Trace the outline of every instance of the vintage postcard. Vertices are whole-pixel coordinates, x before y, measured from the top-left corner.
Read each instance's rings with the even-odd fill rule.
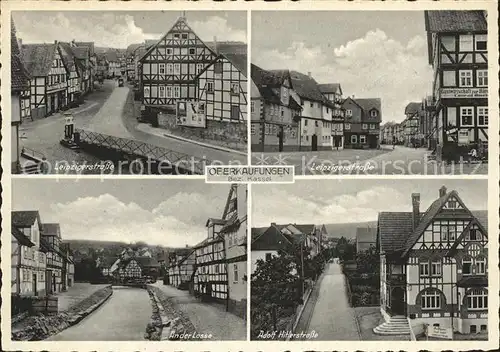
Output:
[[[495,350],[499,341],[499,273],[500,145],[499,118],[499,86],[498,10],[493,0],[408,2],[362,1],[301,1],[246,1],[66,1],[5,1],[1,3],[1,75],[2,256],[1,320],[2,344],[6,350],[55,351],[248,351]]]
[[[202,174],[207,164],[247,164],[247,73],[246,12],[130,11],[62,11],[12,11],[11,18],[12,104],[16,106],[12,140],[12,173],[28,174]]]

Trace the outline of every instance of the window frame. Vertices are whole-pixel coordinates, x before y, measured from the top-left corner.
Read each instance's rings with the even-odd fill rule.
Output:
[[[472,106],[460,106],[459,108],[460,116],[460,126],[463,127],[474,127],[474,118],[475,116],[474,111],[474,107]],[[465,124],[464,121],[464,116],[469,117],[470,117],[470,124]],[[468,112],[466,113],[468,114],[464,114],[464,111]],[[471,114],[469,115],[468,113],[470,110]]]
[[[474,262],[472,258],[468,256],[467,256],[463,258],[462,259],[462,275],[465,276],[473,275],[473,268]],[[466,274],[464,268],[465,266],[465,264],[470,264],[469,266],[469,270]]]
[[[473,86],[473,70],[459,70],[458,73],[459,76],[458,87],[463,88],[472,88]],[[470,82],[462,83],[462,79],[463,77],[467,82],[467,80]]]
[[[442,305],[442,296],[440,292],[438,290],[434,289],[427,289],[422,292],[420,298],[421,302],[421,309],[424,310],[437,310],[441,309]],[[435,304],[430,304],[430,303],[434,303]],[[434,298],[434,300],[431,299]]]
[[[364,144],[368,142],[367,141],[366,135],[360,135],[359,138],[359,142],[360,144]]]
[[[206,89],[208,94],[213,94],[215,89],[215,85],[213,80],[207,80],[206,86],[207,84],[207,89]]]
[[[483,289],[472,289],[467,293],[466,300],[466,304],[468,311],[475,311],[488,309],[488,293]],[[473,303],[476,303],[476,307],[472,307],[475,305]],[[476,298],[475,302],[474,302],[474,298]]]
[[[486,69],[479,69],[481,70],[476,70],[476,87],[488,87],[488,70]],[[479,82],[482,81],[482,83]]]
[[[474,44],[473,46],[475,51],[480,52],[485,52],[488,50],[487,35],[488,34],[478,34],[474,35]],[[478,49],[478,43],[483,43],[485,44],[485,48],[483,49]],[[478,40],[478,38],[481,38],[481,40]]]
[[[477,111],[477,126],[480,127],[488,127],[489,121],[489,111],[488,106],[478,106],[476,107]],[[483,119],[482,124],[481,122],[481,118]]]

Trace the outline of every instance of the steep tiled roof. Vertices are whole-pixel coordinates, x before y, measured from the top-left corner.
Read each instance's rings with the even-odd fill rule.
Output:
[[[487,31],[487,22],[483,11],[476,11],[478,10],[470,11],[446,10],[444,11],[425,11],[425,23],[426,31],[442,33],[449,32],[472,32]]]
[[[57,223],[45,223],[43,224],[42,225],[43,231],[43,235],[48,236],[56,236],[60,238],[60,225]]]
[[[251,246],[251,250],[277,250],[284,249],[291,244],[290,240],[285,236],[282,233],[278,227],[274,225],[270,225],[261,235],[256,237],[252,242]]]
[[[365,227],[363,228],[357,228],[356,231],[356,238],[357,242],[365,242],[374,243],[376,242],[377,230],[376,228]]]
[[[214,46],[216,46],[214,42],[205,42],[205,45],[215,52],[217,51],[220,54],[241,54],[246,55],[247,53],[247,44],[243,42],[235,41],[220,41],[222,42],[217,42],[217,48]]]
[[[471,211],[474,216],[485,229],[488,229],[488,211],[486,210],[479,210],[477,211]]]
[[[381,99],[379,98],[354,98],[355,102],[362,108],[367,117],[368,117],[369,112],[374,108],[378,110],[378,115],[376,119],[373,119],[380,122],[382,118]]]
[[[30,247],[34,246],[34,243],[23,233],[17,228],[13,226],[11,228],[11,233],[16,239],[20,245],[22,245]]]
[[[378,220],[378,228],[380,251],[385,252],[404,250],[403,254],[407,253],[429,225],[433,219],[437,214],[450,196],[458,196],[456,191],[452,191],[435,200],[424,213],[420,213],[420,218],[417,226],[413,231],[413,216],[412,212],[380,212]],[[483,227],[487,228],[487,211],[470,211]]]
[[[111,266],[115,263],[118,258],[119,257],[103,257],[101,259],[99,267],[104,268],[111,268]]]
[[[29,73],[33,76],[47,76],[52,66],[53,61],[55,57],[56,48],[56,44],[23,44],[22,49],[22,58],[24,62],[26,68]]]
[[[12,214],[11,219],[12,225],[19,227],[27,227],[32,226],[35,222],[35,220],[39,218],[39,212],[37,211],[12,211]]]
[[[314,224],[291,224],[298,229],[304,234],[310,234],[314,232],[315,226]]]
[[[263,99],[270,103],[281,105],[280,88],[284,80],[289,77],[289,70],[279,70],[267,71],[251,63],[251,76],[253,82],[259,90],[259,92]],[[290,96],[288,107],[294,110],[301,110],[303,107]]]
[[[319,88],[317,82],[313,78],[299,72],[295,71],[291,71],[290,75],[292,80],[292,84],[294,89],[299,96],[304,99],[320,102],[326,102],[326,100],[322,94]]]
[[[405,108],[405,115],[410,114],[414,114],[420,111],[422,106],[422,103],[420,102],[410,102]]]
[[[11,91],[18,91],[26,89],[29,87],[29,82],[30,76],[26,69],[22,60],[21,53],[17,39],[15,26],[13,21],[11,21]]]
[[[378,230],[379,236],[378,240],[379,242],[380,252],[390,252],[398,250],[402,248],[406,242],[406,241],[412,230],[413,225],[412,214],[411,212],[380,212],[378,219]]]
[[[94,55],[95,51],[95,49],[94,42],[74,42],[74,44],[78,47],[87,47],[90,52],[90,55]]]
[[[232,65],[238,69],[246,78],[247,76],[247,56],[245,52],[245,54],[241,54],[225,53],[227,54],[223,54],[223,55],[228,61],[232,63]]]
[[[82,47],[72,47],[74,54],[78,59],[87,59],[89,56],[89,48],[84,46],[80,46]]]
[[[253,241],[258,237],[264,233],[268,228],[269,227],[264,227],[256,228],[252,227],[254,228],[251,228],[251,240]]]
[[[321,92],[325,94],[332,93],[336,93],[340,88],[340,83],[329,83],[327,84],[318,84],[318,87]]]

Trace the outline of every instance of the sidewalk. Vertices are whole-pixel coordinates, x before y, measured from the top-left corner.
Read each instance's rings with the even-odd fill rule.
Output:
[[[209,334],[213,335],[211,340],[246,340],[246,322],[242,319],[232,314],[221,309],[220,305],[200,302],[187,291],[182,291],[170,286],[164,285],[160,281],[152,285],[163,291],[167,296],[171,297],[172,301],[177,305],[179,309],[187,315],[198,333]]]
[[[58,311],[63,312],[68,310],[75,305],[87,298],[100,289],[110,285],[104,284],[93,285],[89,283],[75,283],[72,287],[68,288],[68,290],[64,292],[61,292],[56,295],[58,298]]]

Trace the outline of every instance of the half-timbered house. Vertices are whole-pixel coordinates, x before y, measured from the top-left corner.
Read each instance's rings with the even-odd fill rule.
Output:
[[[77,58],[72,49],[69,43],[60,42],[59,45],[61,49],[61,55],[69,71],[67,90],[68,103],[72,103],[78,101],[81,95],[82,81],[81,77],[84,72],[84,68],[81,62]]]
[[[252,85],[251,86],[251,140],[253,152],[274,151],[298,151],[300,146],[299,131],[300,116],[302,108],[299,102],[294,99],[290,93],[293,89],[289,70],[273,71],[266,71],[252,63],[251,68]]]
[[[247,54],[222,53],[197,76],[196,98],[198,109],[197,117],[202,120],[205,129],[210,134],[223,134],[220,138],[239,141],[246,140],[247,136]],[[167,90],[167,95],[173,93]],[[189,126],[189,120],[185,122]],[[217,54],[219,49],[215,49]]]
[[[439,196],[424,213],[420,213],[420,194],[412,194],[412,212],[383,212],[378,215],[378,244],[380,249],[381,271],[380,276],[381,310],[386,320],[384,327],[378,327],[378,333],[391,332],[393,320],[399,318],[398,324],[401,328],[401,316],[407,318],[408,327],[416,334],[422,333],[425,324],[447,328],[463,334],[487,331],[488,285],[488,264],[487,211],[470,211],[455,189],[449,193],[444,186],[439,191]]]
[[[185,290],[189,288],[193,280],[194,267],[196,262],[196,255],[194,249],[190,249],[184,256],[177,258],[175,262],[172,262],[168,270],[169,276],[169,284],[177,288]]]
[[[341,85],[338,83],[328,83],[326,84],[319,84],[318,87],[321,92],[329,102],[334,105],[331,107],[323,107],[326,109],[332,108],[332,121],[331,125],[332,147],[337,150],[343,149],[344,143],[344,112],[342,108],[343,96]]]
[[[11,264],[13,272],[16,271],[15,277],[17,282],[12,282],[12,293],[30,296],[40,296],[44,295],[48,292],[46,284],[46,259],[47,247],[41,236],[42,228],[42,224],[38,211],[13,211],[11,217],[12,227],[16,241],[12,241],[12,247],[11,252],[12,260]],[[17,240],[18,236],[22,240]]]
[[[26,68],[31,75],[30,86],[31,113],[33,119],[44,117],[52,114],[58,111],[67,104],[67,79],[69,72],[63,61],[58,43],[52,44],[22,44],[22,55]]]
[[[436,152],[443,155],[447,159],[457,155],[465,155],[472,149],[476,149],[479,153],[487,155],[486,151],[488,140],[488,78],[487,23],[485,11],[425,11],[425,24],[427,35],[429,62],[434,70],[433,95],[433,104],[429,104],[434,116],[431,136],[436,146]]]
[[[125,260],[120,261],[117,272],[116,273],[122,281],[132,279],[140,279],[143,275],[143,271],[141,266],[134,256]]]
[[[246,185],[241,185],[233,184],[230,189],[223,214],[222,219],[226,221],[225,225],[221,228],[220,233],[224,238],[224,243],[227,271],[228,287],[227,310],[241,317],[246,318],[247,286],[247,255],[246,251],[247,245],[247,189]]]
[[[175,108],[177,101],[192,101],[197,99],[197,86],[196,77],[217,59],[217,54],[204,43],[188,25],[185,17],[180,17],[173,26],[156,44],[151,46],[140,60],[142,67],[141,83],[143,91],[143,103],[148,111],[151,108]],[[172,91],[167,96],[167,90]]]
[[[228,297],[228,287],[227,270],[225,260],[224,238],[220,235],[220,231],[227,221],[221,219],[209,218],[206,223],[207,232],[208,234],[207,238],[195,247],[196,265],[195,273],[193,279],[193,289],[195,294],[213,300],[225,302]]]
[[[80,89],[83,96],[88,93],[92,90],[93,86],[93,82],[92,71],[93,69],[89,47],[85,46],[77,46],[76,42],[71,42],[71,47],[73,52],[75,56],[79,61],[83,71],[81,75],[81,87]]]
[[[344,133],[345,139],[344,148],[355,149],[371,149],[378,148],[380,135],[380,123],[382,119],[381,102],[381,98],[362,99],[349,97],[341,104],[345,112]]]
[[[56,223],[44,223],[42,226],[42,237],[49,246],[49,251],[46,256],[47,258],[47,276],[46,274],[47,287],[49,288],[48,293],[56,293],[61,292],[63,284],[62,272],[63,270],[63,255],[61,249],[61,238],[60,225]]]
[[[422,114],[422,102],[410,102],[405,108],[406,119],[402,122],[404,131],[404,146],[419,146],[420,144],[419,128],[420,122],[420,118]]]
[[[23,64],[13,21],[11,23],[11,146],[11,173],[14,174],[20,173],[21,169],[20,160],[19,133],[19,126],[24,119],[31,118],[30,99],[30,76]]]

